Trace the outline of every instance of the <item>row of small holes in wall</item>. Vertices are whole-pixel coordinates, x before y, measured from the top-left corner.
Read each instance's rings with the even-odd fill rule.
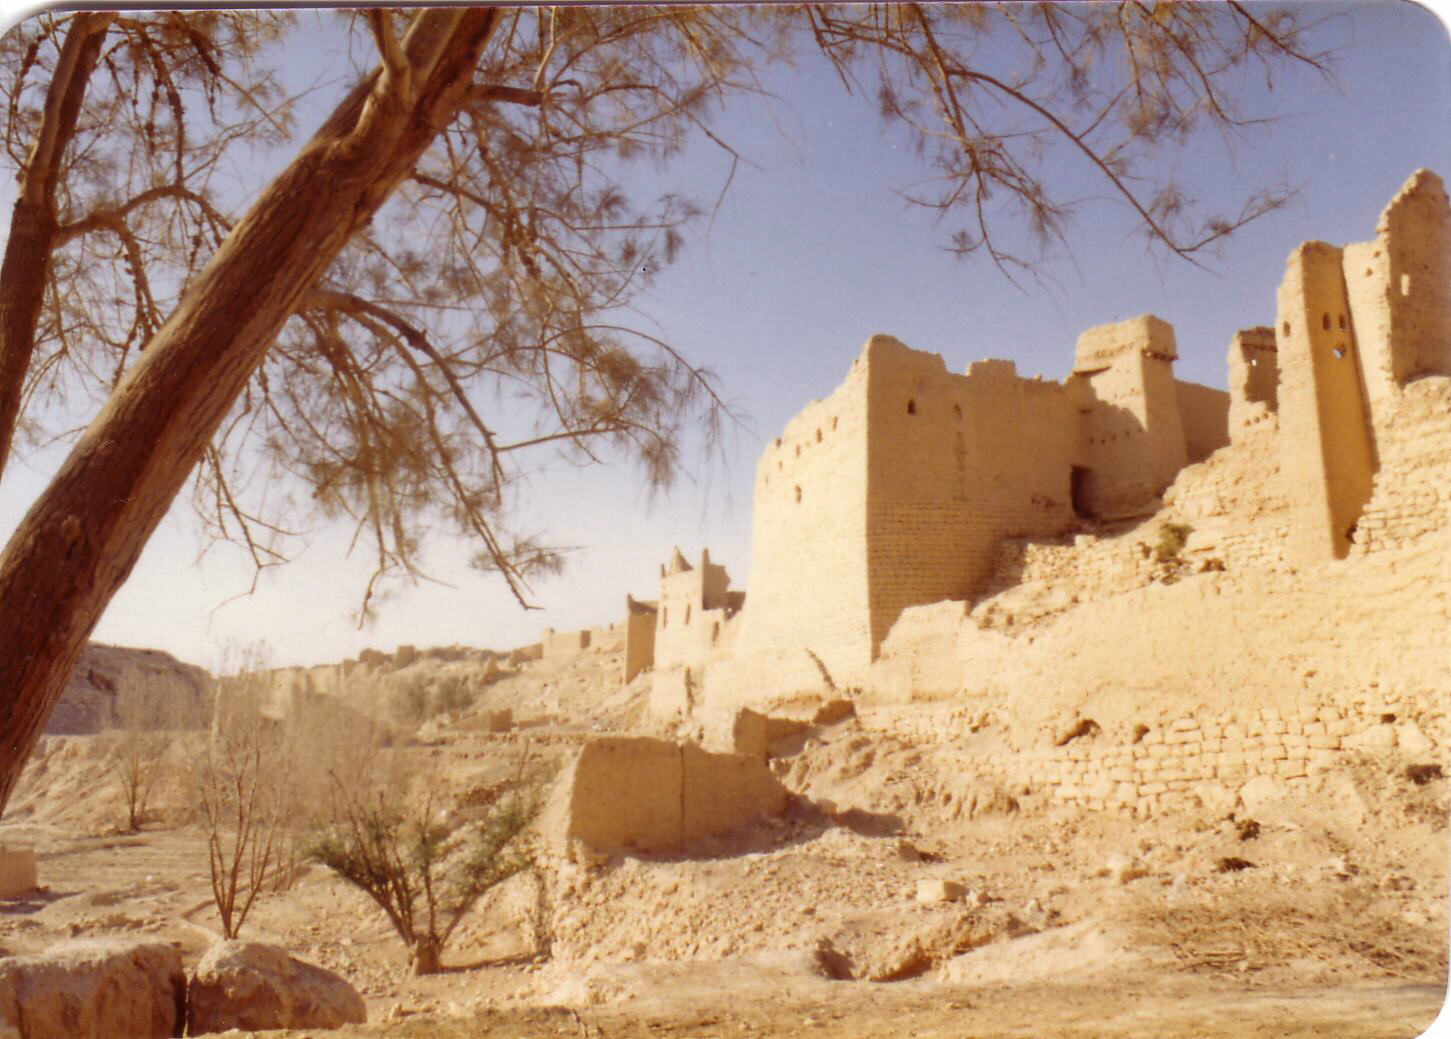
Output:
[[[821,429],[817,428],[815,432],[815,441],[820,444],[824,438]],[[838,418],[833,416],[830,421],[830,427],[833,432],[837,429]],[[795,455],[799,457],[802,445],[796,444],[794,451]],[[782,447],[783,443],[781,438],[776,438],[775,445],[778,449]],[[784,471],[784,463],[778,459],[778,471]],[[800,502],[800,488],[796,487],[796,500]],[[764,479],[765,484],[769,487],[769,474]]]
[[[1347,348],[1342,344],[1337,344],[1332,351],[1335,358],[1342,359],[1346,356]],[[1331,315],[1327,312],[1322,315],[1322,329],[1328,331],[1331,327]],[[1337,314],[1338,320],[1338,329],[1342,331],[1347,330],[1347,320],[1345,314]],[[1285,337],[1289,336],[1291,329],[1290,322],[1282,322],[1282,332]],[[1252,359],[1251,364],[1255,363]]]
[[[1092,444],[1096,444],[1113,442],[1117,440],[1121,437],[1126,439],[1131,437],[1145,434],[1147,431],[1143,429],[1130,429],[1120,433],[1112,434],[1098,438],[1088,438],[1087,443]]]
[[[909,399],[906,410],[909,415],[917,415],[917,408],[915,399]],[[963,414],[960,405],[954,403],[953,408],[954,416],[961,421]]]

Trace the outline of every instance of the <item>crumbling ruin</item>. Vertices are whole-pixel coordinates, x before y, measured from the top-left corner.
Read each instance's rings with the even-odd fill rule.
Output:
[[[836,392],[807,406],[766,449],[757,469],[750,596],[738,615],[722,599],[724,571],[704,558],[698,571],[677,554],[663,573],[653,655],[654,711],[696,724],[723,746],[741,707],[773,708],[816,693],[855,689],[867,720],[909,735],[916,724],[940,736],[1022,688],[1050,684],[1064,703],[1112,695],[1153,715],[1152,686],[1165,702],[1161,735],[1075,769],[1087,752],[1074,744],[1032,751],[1064,764],[1062,784],[1096,806],[1161,792],[1133,766],[1160,738],[1179,746],[1191,732],[1210,740],[1185,767],[1168,771],[1176,788],[1216,778],[1224,753],[1224,777],[1292,772],[1378,726],[1376,667],[1406,676],[1404,696],[1445,687],[1446,666],[1429,632],[1444,632],[1449,609],[1439,586],[1413,597],[1383,552],[1426,552],[1451,516],[1451,217],[1441,179],[1425,170],[1413,174],[1382,215],[1374,241],[1341,247],[1307,242],[1292,253],[1276,298],[1276,325],[1242,330],[1229,343],[1229,393],[1175,379],[1175,333],[1152,314],[1083,332],[1065,381],[1020,377],[1009,360],[980,361],[953,375],[938,358],[880,334],[870,338]],[[1265,703],[1301,702],[1288,711],[1181,711],[1181,706],[1235,682],[1258,688]],[[1002,762],[974,764],[1000,778],[1034,768],[1014,750]],[[1374,596],[1398,604],[1379,621],[1355,613]],[[1099,601],[1091,624],[1070,607]],[[1316,605],[1287,615],[1287,602]]]

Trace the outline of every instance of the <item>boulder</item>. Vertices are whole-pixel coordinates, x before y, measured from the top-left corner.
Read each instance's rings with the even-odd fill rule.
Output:
[[[215,943],[200,960],[191,979],[187,1007],[188,1033],[194,1035],[237,1028],[244,1030],[290,1029],[330,1029],[367,1020],[364,1000],[346,980],[332,972],[290,956],[285,950],[267,944],[231,940]]]
[[[920,904],[928,905],[961,900],[966,893],[965,887],[958,882],[940,878],[922,878],[917,881],[916,890],[916,901]]]
[[[1273,812],[1275,806],[1284,800],[1288,795],[1288,788],[1283,781],[1275,777],[1261,775],[1252,778],[1242,785],[1239,792],[1239,799],[1250,816],[1258,816]]]
[[[16,1036],[20,1039],[162,1039],[180,1034],[185,996],[185,977],[178,951],[169,944],[119,939],[89,939],[62,942],[40,955],[0,958],[0,1036]]]
[[[1204,811],[1213,818],[1220,819],[1228,817],[1235,809],[1237,794],[1224,784],[1213,780],[1196,783],[1191,789]]]
[[[1124,855],[1114,854],[1107,857],[1099,875],[1109,877],[1119,884],[1127,884],[1148,875],[1148,871],[1143,865],[1132,858]]]
[[[1347,749],[1370,750],[1392,748],[1397,745],[1397,733],[1391,724],[1381,723],[1367,728],[1358,733],[1351,734],[1343,738],[1341,745]]]
[[[1420,757],[1431,753],[1434,749],[1435,745],[1414,721],[1407,720],[1401,722],[1396,726],[1397,746],[1407,757]]]

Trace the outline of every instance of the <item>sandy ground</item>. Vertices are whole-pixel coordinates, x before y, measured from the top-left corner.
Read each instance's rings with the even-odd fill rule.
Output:
[[[318,866],[305,867],[288,890],[263,894],[242,937],[277,943],[348,978],[367,999],[371,1024],[332,1034],[364,1036],[682,1036],[1164,1037],[1417,1036],[1435,1017],[1446,997],[1447,945],[1448,779],[1415,783],[1394,751],[1363,755],[1315,778],[1294,795],[1230,815],[1190,809],[1140,821],[1111,813],[1072,814],[1018,792],[962,790],[949,748],[907,746],[848,720],[824,730],[775,768],[799,799],[787,814],[675,856],[620,857],[591,867],[550,862],[546,880],[526,874],[499,888],[472,913],[445,952],[445,974],[410,977],[403,947],[369,899]],[[43,891],[0,904],[0,952],[28,954],[64,937],[127,934],[174,942],[192,963],[217,935],[202,835],[190,821],[179,769],[153,795],[153,820],[140,834],[119,833],[120,795],[105,768],[106,737],[48,739],[0,830],[0,842],[36,847]],[[405,754],[429,764],[456,797],[499,776],[528,744],[539,758],[559,757],[594,731],[637,731],[642,721],[638,694],[619,694],[609,678],[617,661],[603,652],[564,666],[543,664],[487,689],[474,711],[507,706],[542,721],[519,733],[479,733],[470,714],[428,722]],[[918,883],[941,879],[963,885],[961,900],[922,903]]]

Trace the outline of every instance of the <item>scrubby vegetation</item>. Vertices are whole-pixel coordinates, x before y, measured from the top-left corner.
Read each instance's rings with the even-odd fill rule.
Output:
[[[1161,562],[1178,560],[1192,530],[1189,524],[1162,522],[1159,528],[1159,539],[1154,549],[1156,559]]]
[[[403,777],[378,770],[370,777],[332,775],[333,818],[315,835],[310,856],[367,894],[384,911],[397,934],[410,947],[414,974],[430,974],[441,970],[441,953],[457,926],[486,892],[534,865],[535,855],[529,829],[541,805],[540,785],[528,777],[523,762],[514,780],[470,796],[469,820],[439,802],[438,784],[423,776]]]

